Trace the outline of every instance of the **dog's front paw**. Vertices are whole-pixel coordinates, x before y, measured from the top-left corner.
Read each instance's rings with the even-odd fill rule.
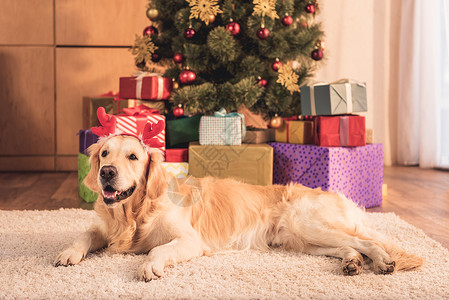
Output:
[[[74,248],[69,248],[60,253],[54,262],[55,267],[61,266],[65,266],[78,264],[84,257],[84,253]]]
[[[138,275],[139,279],[147,282],[153,280],[158,279],[164,275],[164,265],[153,262],[147,262],[149,263],[145,263],[139,268],[138,273]]]

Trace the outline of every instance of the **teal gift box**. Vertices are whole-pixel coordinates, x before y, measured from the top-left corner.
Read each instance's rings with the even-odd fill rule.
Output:
[[[364,83],[346,79],[342,79],[337,81],[329,83],[320,83],[308,86],[304,86],[300,88],[301,102],[301,114],[305,116],[338,115],[341,114],[348,114],[358,112],[366,112],[367,110],[366,84]]]
[[[218,111],[214,113],[214,116],[202,116],[200,121],[199,130],[199,145],[241,145],[246,133],[246,129],[243,115],[238,113],[232,113],[226,114],[226,110],[222,108]]]

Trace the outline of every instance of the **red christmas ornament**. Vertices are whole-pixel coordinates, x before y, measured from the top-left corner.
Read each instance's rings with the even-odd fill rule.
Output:
[[[318,49],[317,49],[313,51],[311,55],[312,59],[315,59],[313,60],[318,61],[322,59],[323,58],[323,54],[322,50]]]
[[[267,84],[267,80],[260,77],[258,79],[258,83],[261,87],[265,87]]]
[[[269,34],[269,30],[266,28],[262,27],[258,29],[256,33],[258,38],[262,40],[266,40],[268,38]]]
[[[173,57],[174,62],[177,63],[182,63],[184,59],[184,56],[180,53],[175,53]]]
[[[157,35],[158,33],[158,32],[157,28],[151,25],[144,28],[146,29],[144,29],[143,34],[144,36],[149,35]]]
[[[315,12],[315,5],[310,3],[310,4],[307,5],[305,9],[307,13],[311,14]]]
[[[193,28],[187,28],[184,33],[185,38],[190,39],[194,36],[196,32],[195,31]]]
[[[173,110],[173,115],[176,117],[180,117],[184,115],[184,111],[181,104],[178,104],[178,107]]]
[[[153,62],[159,62],[161,60],[161,56],[159,54],[155,53],[153,53],[151,59]]]
[[[236,22],[231,22],[226,25],[226,29],[231,32],[232,36],[233,34],[234,36],[239,34],[240,32],[240,25]]]
[[[193,83],[196,79],[196,73],[190,70],[184,70],[180,72],[179,79],[182,84],[189,84]]]
[[[277,60],[272,64],[272,68],[274,72],[275,71],[277,72],[280,68],[282,66],[282,62],[279,61],[279,59],[275,59]]]
[[[293,18],[291,16],[287,15],[285,15],[282,19],[281,21],[284,26],[290,26],[293,22]]]

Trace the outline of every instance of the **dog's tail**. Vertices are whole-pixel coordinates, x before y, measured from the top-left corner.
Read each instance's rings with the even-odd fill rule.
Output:
[[[415,270],[421,267],[424,263],[424,258],[418,256],[413,254],[408,253],[404,250],[398,246],[394,244],[385,244],[384,247],[385,251],[389,254],[392,260],[395,261],[395,271],[408,271]]]

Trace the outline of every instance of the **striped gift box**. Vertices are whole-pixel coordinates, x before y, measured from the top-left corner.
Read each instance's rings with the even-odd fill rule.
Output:
[[[242,119],[240,116],[226,117],[204,116],[200,119],[199,134],[199,145],[241,145],[242,141]]]
[[[166,170],[167,172],[168,173],[172,175],[176,178],[186,178],[188,175],[189,164],[187,162],[177,163],[163,162],[162,165]]]
[[[150,115],[136,116],[120,115],[116,116],[117,118],[117,126],[116,124],[118,130],[124,133],[130,133],[128,134],[138,135],[142,134],[144,128],[147,122],[153,123],[154,124],[161,120],[165,121],[165,117],[161,115],[155,114]],[[160,142],[164,144],[164,146],[159,148],[162,152],[165,152],[165,129],[160,133],[156,137]]]

